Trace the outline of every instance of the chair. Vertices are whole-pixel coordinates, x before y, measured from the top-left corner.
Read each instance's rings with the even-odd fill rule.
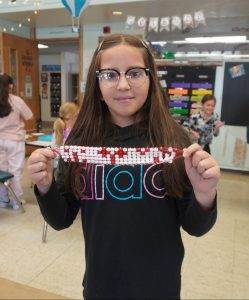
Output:
[[[46,243],[47,234],[48,224],[44,219],[42,234],[42,243]],[[58,168],[54,168],[53,172],[54,176],[56,173],[56,169]]]
[[[17,196],[12,188],[10,183],[10,179],[14,177],[14,175],[8,172],[0,170],[0,183],[3,183],[6,187],[8,191],[13,198],[19,205],[21,207],[21,211],[23,212],[25,211],[21,202]]]
[[[42,243],[45,243],[46,241],[47,229],[48,225],[46,221],[44,220],[43,228],[42,237]]]

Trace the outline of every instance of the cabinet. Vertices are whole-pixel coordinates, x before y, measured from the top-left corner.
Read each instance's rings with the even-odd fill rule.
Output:
[[[167,66],[159,65],[158,68],[158,74],[162,88],[167,95],[169,100],[169,109],[174,118],[180,123],[181,123],[192,114],[196,113],[200,110],[201,106],[201,102],[202,97],[206,94],[214,94],[214,87],[216,70],[216,66]]]
[[[50,113],[51,117],[58,117],[59,115],[59,109],[61,105],[61,73],[57,72],[51,72],[50,75]]]
[[[72,83],[71,91],[72,93],[72,101],[75,101],[73,102],[78,103],[79,93],[79,75],[77,74],[73,74],[71,75]]]

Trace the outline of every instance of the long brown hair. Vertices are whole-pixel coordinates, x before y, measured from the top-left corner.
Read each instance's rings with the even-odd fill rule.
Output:
[[[189,138],[185,130],[173,119],[168,110],[159,80],[158,80],[156,64],[150,50],[144,41],[137,37],[132,35],[120,33],[121,34],[112,34],[105,37],[94,52],[87,77],[86,88],[83,101],[79,115],[74,127],[69,136],[66,144],[72,144],[90,146],[101,146],[106,130],[110,125],[109,111],[107,105],[100,99],[102,98],[96,74],[100,67],[102,53],[107,49],[122,44],[138,48],[142,53],[146,68],[150,69],[150,85],[148,95],[145,103],[140,112],[148,122],[149,126],[148,130],[149,134],[148,146],[170,146],[182,149],[190,144]],[[166,164],[162,165],[164,171],[164,179],[168,194],[174,197],[180,197],[185,191],[189,190],[190,184],[186,175],[183,160],[179,159],[172,164]],[[76,164],[71,164],[69,168],[68,180],[70,188],[75,192],[79,189],[80,185],[76,178],[75,173],[79,172],[80,166]]]
[[[9,98],[9,85],[14,83],[13,82],[12,78],[9,75],[5,74],[1,75],[0,76],[0,119],[9,115],[12,109],[10,104],[8,100]]]

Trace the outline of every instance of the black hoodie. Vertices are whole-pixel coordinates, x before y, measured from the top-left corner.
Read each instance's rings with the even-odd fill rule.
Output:
[[[63,174],[65,174],[67,166],[62,162],[56,184],[55,181],[46,195],[42,197],[38,196],[38,202],[45,220],[54,228],[58,230],[69,227],[73,222],[80,208],[85,244],[86,271],[83,282],[85,299],[144,299],[180,299],[181,269],[184,252],[180,231],[180,226],[191,235],[200,236],[208,232],[215,222],[217,213],[215,200],[213,209],[205,212],[197,202],[192,192],[179,199],[174,199],[168,196],[160,174],[160,167],[156,165],[105,166],[101,165],[93,165],[86,172],[86,166],[82,168],[81,177],[82,187],[80,200],[76,199],[71,193],[65,191]],[[123,128],[116,126],[105,139],[104,146],[142,147],[147,146],[148,136],[147,128],[138,128],[133,125]]]

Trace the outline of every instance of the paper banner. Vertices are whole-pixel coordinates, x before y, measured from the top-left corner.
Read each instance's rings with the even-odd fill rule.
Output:
[[[158,32],[158,26],[159,18],[157,17],[153,17],[149,18],[149,23],[148,30],[149,32],[152,31]]]
[[[170,17],[164,17],[160,19],[160,32],[165,31],[169,32],[170,30]]]
[[[138,29],[143,30],[141,31],[145,31],[147,20],[147,18],[143,17],[139,17],[137,21],[137,25]]]
[[[180,17],[178,16],[173,16],[171,20],[171,30],[173,31],[177,30],[181,31],[182,29],[182,21]]]

